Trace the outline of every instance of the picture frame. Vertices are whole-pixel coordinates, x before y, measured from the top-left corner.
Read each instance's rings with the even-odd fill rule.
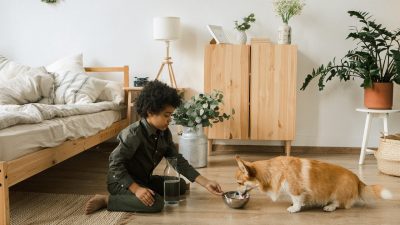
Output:
[[[228,44],[230,43],[228,39],[223,30],[222,26],[214,25],[207,25],[207,27],[210,33],[215,40],[217,44]]]

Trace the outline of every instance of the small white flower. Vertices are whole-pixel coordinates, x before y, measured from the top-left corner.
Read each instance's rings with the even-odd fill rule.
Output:
[[[201,119],[202,121],[201,117],[196,117],[195,122],[197,123],[201,123]]]
[[[305,4],[302,0],[274,0],[273,3],[274,7],[274,11],[275,11],[277,15],[281,17],[284,23],[288,23],[289,19],[294,16],[296,15],[300,15],[301,12]]]

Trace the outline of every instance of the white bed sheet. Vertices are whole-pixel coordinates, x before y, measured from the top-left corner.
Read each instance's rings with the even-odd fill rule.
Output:
[[[24,155],[44,148],[57,146],[67,140],[76,139],[82,137],[86,137],[91,136],[108,127],[113,123],[121,119],[121,112],[109,110],[90,114],[71,116],[63,118],[57,118],[50,120],[45,120],[44,122],[37,124],[24,124],[14,126],[0,130],[0,161],[7,161],[12,160]]]

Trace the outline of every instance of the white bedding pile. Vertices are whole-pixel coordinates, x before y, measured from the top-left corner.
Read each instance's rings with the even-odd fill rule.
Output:
[[[96,103],[82,104],[57,105],[53,105],[34,103],[27,104],[21,105],[0,105],[0,130],[17,124],[23,124],[40,123],[40,122],[58,117],[66,117],[76,115],[82,115],[87,114],[94,113],[107,110],[114,110],[116,111],[120,109],[119,105],[115,103],[111,102],[100,102]]]
[[[16,63],[0,55],[0,130],[18,124],[24,124],[39,123],[45,120],[61,117],[94,113],[107,110],[120,110],[119,105],[123,100],[123,91],[121,83],[97,79],[84,73],[84,68],[82,64],[82,55],[80,54],[61,59],[45,67],[34,68]]]

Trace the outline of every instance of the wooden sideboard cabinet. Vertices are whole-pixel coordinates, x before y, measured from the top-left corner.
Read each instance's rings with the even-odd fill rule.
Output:
[[[235,111],[234,119],[219,123],[208,129],[209,151],[211,151],[213,139],[259,140],[279,140],[284,141],[286,154],[290,156],[291,142],[295,136],[296,98],[297,56],[297,47],[293,45],[279,45],[268,42],[253,42],[249,45],[208,45],[205,49],[204,67],[205,81],[205,92],[210,92],[215,89],[223,91],[224,95],[224,108],[227,113],[232,107]]]

